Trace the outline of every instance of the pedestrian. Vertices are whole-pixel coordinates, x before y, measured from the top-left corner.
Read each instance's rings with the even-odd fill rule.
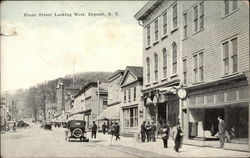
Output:
[[[116,135],[116,140],[121,138],[119,137],[120,127],[118,123],[116,122],[114,126],[114,133],[113,131],[114,135],[115,137]]]
[[[146,123],[144,120],[143,123],[141,125],[141,132],[140,130],[141,134],[141,138],[142,142],[145,142],[146,132]]]
[[[162,127],[162,136],[163,144],[164,148],[168,148],[168,143],[169,135],[169,131],[170,127],[169,129],[169,123],[167,124],[164,123]]]
[[[225,124],[221,116],[218,116],[218,122],[219,120],[218,127],[218,132],[220,143],[220,148],[224,148],[225,136]]]
[[[106,132],[107,124],[106,126],[105,121],[102,126],[103,134],[107,133]]]
[[[91,138],[92,138],[96,139],[97,125],[96,126],[95,122],[94,120],[91,128]]]
[[[154,143],[156,140],[156,136],[155,138],[156,134],[156,126],[154,122],[152,122],[151,125],[151,138]]]
[[[179,152],[179,149],[181,145],[182,134],[183,136],[182,131],[180,127],[180,123],[176,123],[178,124],[174,127],[173,132],[173,139],[175,144],[174,149],[176,152]]]
[[[146,132],[147,138],[147,142],[151,141],[151,126],[149,121],[148,124],[146,126]]]

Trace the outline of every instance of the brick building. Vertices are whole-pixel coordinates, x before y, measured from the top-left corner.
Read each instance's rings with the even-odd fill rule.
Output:
[[[160,121],[162,116],[173,125],[180,120],[184,131],[185,143],[194,144],[204,146],[218,146],[218,140],[215,135],[218,131],[217,126],[218,122],[217,117],[222,116],[225,121],[228,134],[228,140],[224,148],[233,149],[248,150],[249,140],[249,51],[249,1],[232,1],[227,0],[223,1],[150,1],[134,16],[143,27],[143,61],[144,75],[143,92],[146,98],[156,98],[156,114],[154,119]],[[172,89],[175,89],[183,85],[187,93],[187,97],[182,100],[176,96],[175,91],[167,93],[159,91],[164,87],[178,86]],[[164,115],[157,111],[161,108],[166,111]]]

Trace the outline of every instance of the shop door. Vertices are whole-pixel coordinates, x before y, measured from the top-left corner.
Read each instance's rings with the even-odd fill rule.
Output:
[[[162,103],[158,104],[158,120],[161,126],[163,123],[166,123],[166,103]]]

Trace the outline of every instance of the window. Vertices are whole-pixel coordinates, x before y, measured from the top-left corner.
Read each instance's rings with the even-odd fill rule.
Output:
[[[124,103],[126,103],[126,90],[124,90]]]
[[[148,57],[146,61],[147,63],[147,83],[151,82],[150,81],[150,59]]]
[[[202,52],[200,53],[199,54],[199,77],[200,81],[203,81],[204,80],[204,76],[203,63],[203,52]]]
[[[108,104],[107,99],[103,99],[103,105],[107,105]]]
[[[201,52],[199,53],[194,55],[193,58],[193,64],[194,62],[193,69],[193,80],[194,82],[203,81],[204,79],[204,71],[203,60],[204,56],[203,58],[203,52]]]
[[[172,9],[173,13],[173,29],[177,27],[177,4],[175,4]]]
[[[177,47],[176,43],[173,43],[172,48],[172,64],[173,68],[172,66],[173,70],[173,72],[172,70],[173,74],[176,74],[177,72]]]
[[[198,30],[198,6],[195,6],[194,9],[194,31],[197,32]]]
[[[199,5],[194,6],[194,32],[196,32],[204,28],[204,1],[201,1],[199,4]]]
[[[224,8],[225,6],[224,10],[226,16],[229,12],[229,0],[224,0]]]
[[[204,3],[203,0],[200,4],[200,29],[204,28]]]
[[[138,108],[136,107],[132,107],[134,108],[125,109],[123,110],[124,118],[124,123],[125,127],[138,127]]]
[[[224,73],[225,75],[229,73],[229,44],[228,43],[230,42],[227,42],[223,43],[223,55],[224,69]]]
[[[136,87],[134,87],[134,101],[136,101]]]
[[[131,99],[131,89],[128,89],[128,100],[130,103]]]
[[[237,72],[238,70],[238,62],[237,58],[238,50],[237,42],[237,38],[235,38],[231,40],[232,46],[232,57],[231,55],[233,66],[233,72]]]
[[[233,4],[232,5],[233,11],[237,9],[238,7],[238,1],[237,0],[233,0],[232,2]]]
[[[194,62],[192,63],[194,63],[193,68],[194,77],[193,78],[194,82],[197,82],[198,80],[198,59],[196,58],[198,58],[197,54],[193,56],[193,58]]]
[[[187,59],[183,59],[183,83],[186,84],[187,82]]]
[[[183,36],[184,38],[187,37],[187,14],[186,12],[183,16],[183,22],[184,20],[183,25],[184,25],[183,28]]]
[[[163,14],[163,34],[166,35],[167,33],[167,12]]]
[[[154,23],[155,25],[155,41],[159,40],[158,39],[158,20],[157,19]]]
[[[167,53],[165,47],[163,50],[163,78],[167,78]]]
[[[237,38],[233,38],[223,43],[223,56],[224,74],[226,75],[230,73],[234,73],[238,71],[238,40]]]
[[[148,26],[147,29],[147,45],[150,46],[150,26]]]
[[[155,53],[154,57],[155,55],[155,66],[154,70],[155,74],[155,81],[159,80],[158,79],[158,55]]]

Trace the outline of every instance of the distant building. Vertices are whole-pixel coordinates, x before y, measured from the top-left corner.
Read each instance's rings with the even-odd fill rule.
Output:
[[[213,146],[218,145],[218,140],[215,136],[218,130],[218,122],[217,117],[222,116],[225,121],[228,133],[230,137],[226,143],[224,148],[231,149],[237,149],[250,151],[248,147],[250,143],[249,116],[249,27],[249,1],[231,1],[227,0],[223,1],[163,1],[150,1],[134,16],[143,27],[143,61],[144,79],[142,92],[147,101],[145,106],[152,109],[151,119],[155,120],[159,123],[169,121],[172,127],[178,122],[180,122],[184,131],[184,143],[205,146]],[[187,97],[179,99],[177,95],[180,88],[184,88],[187,93]],[[150,101],[154,101],[155,106],[150,105]]]
[[[81,120],[81,118],[86,121],[87,128],[89,128],[92,123],[92,121],[96,121],[99,114],[105,109],[107,105],[108,93],[107,89],[108,85],[108,83],[101,83],[97,81],[98,82],[89,82],[84,85],[81,89],[79,93],[75,96],[73,108],[74,114],[71,114],[71,117],[79,117]]]

